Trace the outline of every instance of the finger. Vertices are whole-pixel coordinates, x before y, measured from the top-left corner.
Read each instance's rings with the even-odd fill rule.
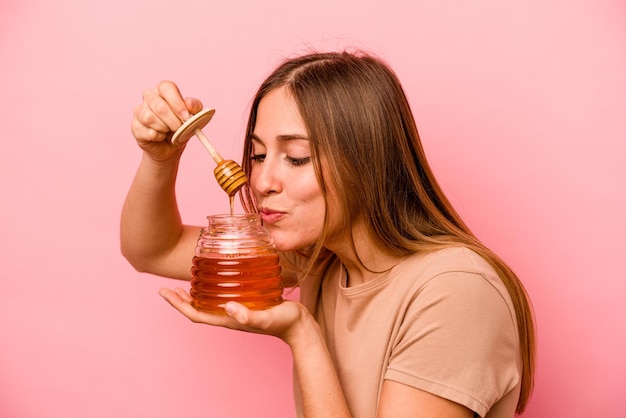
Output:
[[[239,329],[250,332],[274,335],[273,327],[274,321],[270,312],[270,310],[252,310],[242,304],[232,301],[230,301],[225,304],[224,309],[229,316],[236,321],[239,326]]]
[[[145,103],[136,107],[134,111],[134,117],[132,127],[134,136],[151,141],[161,140],[170,132],[169,128]]]
[[[192,299],[188,292],[185,290],[181,288],[175,288],[174,291],[180,298],[190,303],[191,303]]]
[[[195,114],[199,112],[203,109],[203,105],[200,100],[190,97],[184,98],[187,108],[191,114]]]
[[[166,99],[159,95],[153,95],[145,100],[145,103],[150,112],[145,112],[144,119],[147,119],[155,125],[150,127],[152,127],[159,125],[159,121],[170,131],[174,132],[182,125],[183,121],[170,106]]]
[[[176,291],[169,289],[161,289],[159,293],[169,304],[181,313],[194,322],[202,322],[201,317],[202,313],[196,310],[189,302],[186,298],[181,297],[180,293]]]
[[[162,141],[166,138],[167,134],[159,132],[151,128],[145,126],[135,119],[131,125],[131,130],[134,137],[140,142],[147,142]]]
[[[188,302],[182,298],[181,298],[179,294],[171,289],[164,288],[159,290],[159,295],[163,297],[168,303],[177,309]]]
[[[213,314],[196,310],[190,303],[190,298],[183,289],[178,289],[173,290],[165,288],[164,289],[160,289],[159,294],[173,307],[193,322],[219,326],[233,329],[237,329],[238,325],[233,320],[233,319],[225,315]]]
[[[243,326],[249,326],[250,312],[248,308],[243,305],[233,301],[230,301],[225,304],[224,308],[227,314],[234,319]]]
[[[159,83],[157,89],[160,95],[166,102],[169,108],[171,108],[179,120],[184,121],[190,118],[190,109],[188,109],[187,105],[181,94],[177,85],[171,81],[166,80]]]

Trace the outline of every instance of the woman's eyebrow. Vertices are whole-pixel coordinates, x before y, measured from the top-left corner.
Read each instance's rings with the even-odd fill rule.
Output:
[[[307,141],[309,140],[308,136],[300,134],[284,134],[276,136],[276,140],[279,142],[282,142],[294,140],[303,140]],[[250,138],[250,140],[262,143],[264,142],[256,135],[251,133]]]
[[[303,140],[307,141],[309,140],[308,136],[300,134],[285,134],[283,135],[279,135],[276,137],[277,141],[282,142],[296,140]]]

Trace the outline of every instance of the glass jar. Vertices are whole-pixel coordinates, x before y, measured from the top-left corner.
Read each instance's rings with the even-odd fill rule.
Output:
[[[254,310],[266,309],[281,303],[283,290],[281,286],[279,257],[273,244],[272,238],[262,226],[259,214],[237,214],[235,215],[216,215],[208,216],[208,227],[203,228],[197,244],[193,261],[191,287],[192,306],[201,311],[224,314],[224,304],[229,301],[236,301]]]

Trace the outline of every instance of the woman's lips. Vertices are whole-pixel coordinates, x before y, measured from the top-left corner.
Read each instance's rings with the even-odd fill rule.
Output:
[[[285,216],[285,213],[268,209],[260,209],[259,213],[264,224],[272,224],[277,222]]]

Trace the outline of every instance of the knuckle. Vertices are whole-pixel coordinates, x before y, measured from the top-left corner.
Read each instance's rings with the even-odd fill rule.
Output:
[[[155,141],[159,139],[161,135],[159,132],[153,129],[148,129],[146,132],[145,136],[147,140],[151,141]]]
[[[141,107],[137,112],[137,119],[142,123],[147,126],[149,126],[155,123],[157,118],[156,117],[152,110],[146,107]]]
[[[152,110],[158,115],[166,115],[170,110],[170,108],[165,101],[159,100],[157,100],[152,103]]]

